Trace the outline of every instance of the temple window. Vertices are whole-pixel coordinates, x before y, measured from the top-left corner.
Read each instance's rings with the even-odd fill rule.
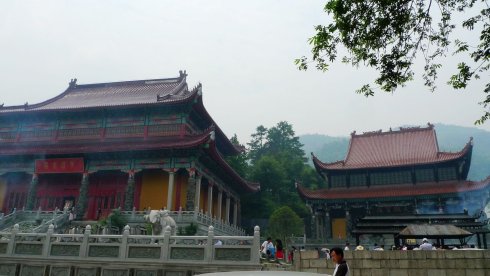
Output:
[[[333,175],[331,178],[331,186],[332,188],[337,187],[345,187],[346,185],[346,175]]]
[[[444,167],[438,169],[439,180],[442,181],[449,180],[453,180],[457,178],[456,171],[457,170],[453,167]]]
[[[350,175],[350,186],[366,186],[367,183],[366,174],[354,174]]]
[[[432,169],[418,169],[415,171],[416,177],[416,182],[430,182],[435,180],[434,177],[434,170]]]
[[[371,184],[376,185],[385,185],[394,184],[407,183],[411,182],[411,172],[409,171],[396,171],[394,172],[372,173],[371,176]]]

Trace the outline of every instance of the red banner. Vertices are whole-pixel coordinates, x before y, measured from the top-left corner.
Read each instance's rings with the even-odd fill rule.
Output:
[[[35,161],[35,172],[38,173],[84,173],[84,162],[83,158],[54,158],[52,159],[44,159]]]

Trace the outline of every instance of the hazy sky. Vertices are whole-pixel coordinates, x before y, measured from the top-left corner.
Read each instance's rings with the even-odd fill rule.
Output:
[[[2,0],[0,6],[0,102],[8,106],[26,103],[33,104],[58,95],[66,89],[71,78],[78,78],[78,84],[172,77],[178,76],[178,70],[187,70],[190,87],[202,81],[204,104],[211,115],[229,137],[235,133],[244,143],[259,124],[269,127],[283,120],[292,123],[297,134],[315,133],[344,136],[355,130],[362,132],[409,124],[424,125],[428,122],[470,126],[484,111],[477,103],[483,98],[483,81],[470,85],[465,91],[454,91],[445,84],[458,59],[450,56],[443,64],[452,67],[442,72],[437,92],[431,93],[425,88],[419,71],[416,80],[393,94],[380,93],[375,98],[366,98],[353,92],[376,76],[372,71],[353,68],[336,62],[326,74],[312,70],[304,72],[296,69],[293,60],[309,53],[307,39],[314,34],[313,25],[328,23],[328,17],[322,10],[325,1],[307,0],[190,1],[14,1]],[[490,131],[490,122],[479,127]]]

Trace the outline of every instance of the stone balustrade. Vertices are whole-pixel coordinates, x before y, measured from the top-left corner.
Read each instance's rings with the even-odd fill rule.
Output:
[[[457,276],[472,275],[490,275],[490,250],[434,250],[432,251],[345,251],[345,258],[351,270],[351,276],[370,275],[375,276],[380,275],[411,276],[409,275],[426,276],[433,276],[438,275],[449,276],[453,275]],[[335,266],[333,262],[324,258],[318,258],[318,251],[301,251],[294,255],[294,267],[296,271],[320,273],[325,274],[332,274]]]
[[[48,211],[39,209],[34,211],[32,210],[23,210],[16,210],[10,214],[0,218],[0,229],[5,232],[12,228],[14,224],[28,224],[27,229],[21,229],[22,232],[46,232],[50,223],[58,227],[63,227],[68,221],[68,214],[67,210],[60,210]],[[40,222],[40,224],[36,224],[36,220]]]
[[[205,213],[201,211],[186,211],[181,210],[177,211],[169,211],[169,215],[175,220],[178,226],[187,225],[194,223],[201,229],[205,232],[209,226],[213,225],[215,233],[225,235],[230,235],[241,236],[245,235],[245,231],[242,228],[219,219],[211,217]],[[145,222],[143,216],[149,213],[146,211],[138,211],[135,210],[131,211],[122,211],[121,213],[129,223],[141,223]]]
[[[260,265],[259,257],[260,235],[259,227],[255,227],[253,236],[214,236],[214,227],[210,226],[206,236],[171,236],[169,226],[163,236],[130,235],[130,227],[126,226],[122,235],[95,235],[91,233],[91,227],[87,226],[83,234],[55,234],[53,224],[49,228],[47,233],[19,233],[17,224],[11,233],[0,233],[0,259],[0,275],[130,275],[159,275],[159,270],[169,270],[185,273],[191,271],[192,275],[198,272],[236,270],[234,269],[249,270],[259,269]]]

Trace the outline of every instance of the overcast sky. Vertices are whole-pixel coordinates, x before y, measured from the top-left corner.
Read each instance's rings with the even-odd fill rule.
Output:
[[[235,134],[245,143],[258,125],[270,127],[283,120],[292,123],[297,134],[316,133],[347,137],[352,131],[362,132],[406,125],[424,125],[428,122],[471,126],[483,113],[482,107],[477,104],[483,97],[483,81],[473,83],[465,91],[454,91],[445,84],[457,62],[458,58],[450,57],[443,64],[451,68],[442,72],[437,90],[434,94],[424,88],[420,70],[414,82],[392,94],[379,93],[376,97],[366,98],[354,93],[355,89],[373,80],[376,75],[370,70],[356,69],[336,62],[326,74],[314,70],[298,71],[293,60],[309,53],[307,39],[314,34],[313,25],[328,23],[328,17],[322,10],[325,1],[305,0],[188,1],[13,1],[2,0],[0,6],[0,102],[8,106],[26,103],[34,104],[58,95],[66,89],[71,78],[77,78],[79,84],[160,78],[177,77],[179,70],[187,70],[188,82],[191,87],[202,81],[204,103],[209,113],[228,136]],[[490,131],[490,122],[480,128]]]

